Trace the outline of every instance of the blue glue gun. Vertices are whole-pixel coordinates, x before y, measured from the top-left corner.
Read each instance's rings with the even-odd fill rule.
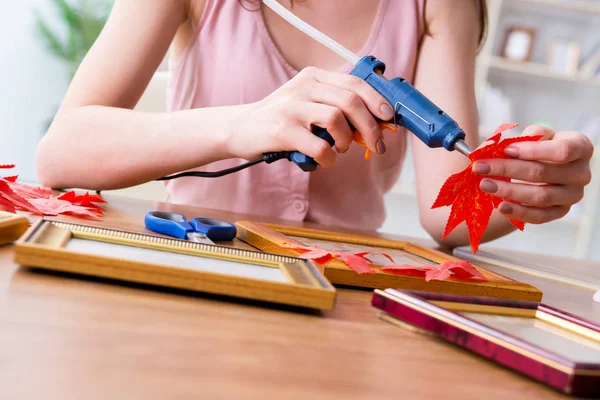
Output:
[[[444,147],[448,151],[456,150],[468,156],[471,150],[464,140],[465,134],[455,121],[403,78],[396,78],[389,80],[382,76],[385,70],[385,64],[372,56],[366,56],[359,60],[350,74],[359,77],[368,83],[388,101],[395,111],[395,124],[404,127],[414,134],[430,148]],[[315,171],[318,165],[314,159],[296,151],[291,153],[289,158],[304,171]],[[333,146],[335,142],[326,129],[315,126],[313,133]]]

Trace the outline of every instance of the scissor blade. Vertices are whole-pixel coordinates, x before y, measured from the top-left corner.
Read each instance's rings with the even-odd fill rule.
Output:
[[[213,245],[216,244],[205,235],[199,232],[190,232],[188,233],[187,234],[187,239],[193,242]]]

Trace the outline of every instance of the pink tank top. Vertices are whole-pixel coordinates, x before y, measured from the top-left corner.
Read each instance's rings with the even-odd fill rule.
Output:
[[[348,153],[339,154],[335,166],[307,173],[291,162],[281,160],[269,165],[263,164],[220,178],[202,178],[188,177],[169,181],[165,184],[173,202],[191,204],[207,208],[296,220],[312,221],[322,224],[350,228],[374,230],[381,226],[385,218],[384,194],[392,187],[399,177],[406,150],[406,131],[395,132],[384,131],[387,151],[383,156],[373,155],[369,161],[364,159],[364,149],[354,143]],[[273,42],[265,25],[260,11],[247,11],[236,0],[207,0],[205,9],[189,43],[178,61],[172,65],[167,105],[169,111],[206,107],[243,104],[258,101],[292,78],[298,71],[288,64]],[[370,36],[358,56],[372,55],[386,63],[386,77],[402,77],[412,82],[416,64],[419,42],[423,32],[423,0],[380,0],[379,9]],[[234,166],[246,161],[239,159],[219,161],[198,169],[214,171]],[[340,70],[348,73],[353,67],[349,63]]]

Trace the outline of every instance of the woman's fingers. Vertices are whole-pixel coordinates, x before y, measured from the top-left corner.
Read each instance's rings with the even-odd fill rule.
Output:
[[[382,132],[376,120],[388,121],[394,119],[394,112],[389,104],[376,90],[359,78],[347,74],[327,71],[315,68],[306,68],[290,81],[257,104],[269,119],[265,131],[271,142],[261,146],[271,150],[297,150],[313,158],[322,166],[331,166],[335,160],[335,152],[326,141],[313,134],[310,130],[316,126],[326,129],[335,141],[336,151],[343,152],[347,151],[353,140],[352,126],[361,133],[364,142],[369,150],[382,155],[385,151]]]
[[[377,145],[378,141],[382,138],[382,132],[378,125],[376,120],[360,96],[355,92],[330,85],[316,82],[308,88],[309,92],[309,100],[312,101],[333,106],[342,111],[346,118],[352,123],[353,127],[361,133],[366,144],[371,151],[379,153]],[[336,140],[336,149],[340,152],[346,152],[352,142],[352,134],[341,139],[340,143],[338,143],[338,138],[334,136]]]
[[[530,125],[523,130],[522,136],[536,136],[541,135],[543,136],[541,140],[549,140],[553,138],[556,132],[552,129],[544,126],[538,125]]]
[[[356,93],[360,97],[371,113],[381,120],[388,121],[394,118],[394,111],[385,98],[376,91],[376,90],[363,80],[355,76],[343,73],[328,71],[312,67],[307,67],[300,72],[301,76],[311,79],[326,85],[336,86],[343,89]]]
[[[510,200],[536,207],[549,207],[561,205],[571,205],[580,201],[583,197],[584,192],[583,187],[577,186],[555,185],[535,185],[502,181],[486,178],[481,181],[480,186],[481,190],[503,199]]]
[[[536,183],[565,184],[586,186],[591,179],[591,173],[588,161],[582,160],[566,164],[546,163],[534,161],[529,161],[513,159],[489,159],[475,162],[473,166],[473,172],[480,175],[495,177],[502,177]]]
[[[296,150],[314,159],[321,167],[329,167],[334,165],[337,157],[337,155],[331,146],[324,140],[319,138],[307,129],[299,127],[295,127],[281,135],[282,143],[281,147],[285,149]]]
[[[353,134],[342,110],[334,106],[323,104],[307,102],[298,102],[296,106],[294,102],[294,108],[291,112],[291,115],[302,123],[303,127],[310,131],[313,125],[326,129],[335,141],[335,145],[338,152],[345,152],[349,147],[353,139]],[[324,139],[319,139],[326,143]]]
[[[528,223],[537,224],[541,224],[553,221],[562,218],[570,211],[570,205],[555,206],[543,208],[539,208],[506,202],[502,202],[499,207],[500,212],[507,217]]]
[[[583,134],[576,132],[558,132],[553,136],[551,140],[544,140],[533,142],[521,142],[510,145],[505,149],[505,153],[512,158],[517,158],[523,160],[529,160],[546,161],[558,163],[567,163],[582,159],[589,160],[593,152],[593,146],[589,139]]]
[[[507,217],[534,224],[541,224],[564,217],[572,205],[578,203],[583,198],[585,186],[591,182],[590,160],[594,150],[591,141],[580,132],[556,132],[551,129],[539,126],[531,126],[525,129],[523,136],[542,135],[542,140],[533,142],[517,142],[508,146],[504,152],[511,159],[488,159],[475,162],[473,166],[473,173],[484,176],[479,185],[481,190],[505,200],[499,205],[499,211]],[[515,181],[494,179],[494,177],[511,179]]]

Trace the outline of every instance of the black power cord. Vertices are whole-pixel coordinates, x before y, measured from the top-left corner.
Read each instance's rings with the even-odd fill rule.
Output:
[[[286,159],[290,160],[290,151],[284,151],[282,152],[273,152],[264,154],[261,158],[230,168],[218,171],[211,172],[197,171],[191,171],[179,173],[156,179],[158,181],[162,181],[174,179],[182,177],[192,177],[215,178],[231,174],[263,162],[269,164],[282,159]]]

